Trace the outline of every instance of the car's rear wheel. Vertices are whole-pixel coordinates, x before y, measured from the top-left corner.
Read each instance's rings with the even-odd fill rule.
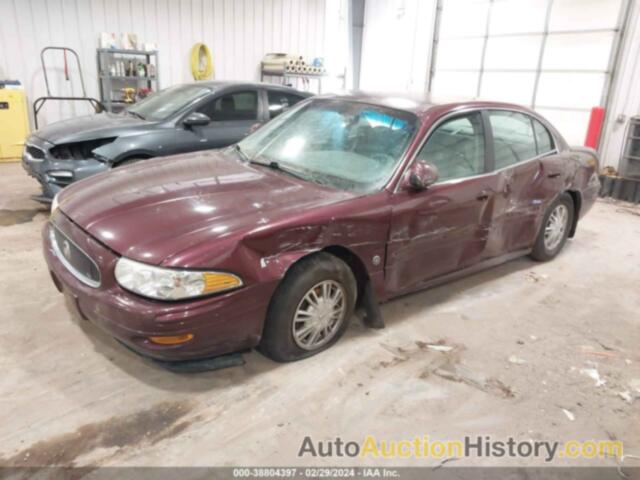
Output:
[[[568,237],[571,226],[573,222],[574,210],[573,200],[569,194],[563,193],[549,208],[546,213],[532,252],[531,257],[539,261],[546,261],[555,257],[562,249]]]
[[[292,267],[276,290],[269,307],[261,342],[258,348],[261,352],[273,360],[283,362],[302,359],[320,352],[334,344],[343,334],[353,313],[357,294],[356,280],[349,266],[337,257],[327,253],[319,253],[302,260]]]

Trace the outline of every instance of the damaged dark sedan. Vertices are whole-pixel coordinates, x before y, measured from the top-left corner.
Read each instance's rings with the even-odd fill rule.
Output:
[[[595,151],[569,147],[553,126],[530,109],[508,104],[480,102],[434,105],[402,99],[361,95],[316,97],[293,108],[233,147],[158,160],[150,171],[139,164],[98,175],[66,188],[58,197],[43,234],[45,256],[56,286],[72,299],[80,314],[141,354],[168,361],[210,357],[256,346],[271,359],[288,362],[315,354],[334,344],[342,336],[356,308],[363,308],[365,322],[374,327],[384,326],[377,304],[526,254],[540,261],[553,259],[576,232],[579,219],[591,209],[599,189]]]
[[[165,89],[129,107],[119,114],[104,113],[61,121],[39,129],[27,139],[22,159],[23,168],[41,184],[42,194],[35,199],[50,203],[55,194],[73,182],[110,169],[151,158],[193,151],[224,147],[241,140],[252,130],[311,94],[271,84],[259,84],[232,82],[199,82],[193,84],[179,85]]]

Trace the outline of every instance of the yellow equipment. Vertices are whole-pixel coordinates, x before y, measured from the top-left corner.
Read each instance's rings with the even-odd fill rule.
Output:
[[[11,88],[0,88],[0,162],[13,161],[18,161],[22,154],[24,147],[24,143],[29,132],[26,97],[24,90]]]
[[[124,96],[123,101],[128,104],[132,104],[136,101],[135,100],[136,89],[131,87],[127,87],[122,89],[123,94]]]
[[[191,70],[194,80],[205,80],[210,78],[214,72],[213,61],[210,51],[206,45],[202,43],[196,43],[191,50]]]

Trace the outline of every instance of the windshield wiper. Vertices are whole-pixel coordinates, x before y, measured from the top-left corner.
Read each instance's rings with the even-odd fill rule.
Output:
[[[242,149],[239,144],[235,144],[232,148],[240,155],[242,159],[248,162],[252,162],[251,161],[247,155]]]
[[[309,181],[309,179],[297,171],[283,166],[276,161],[263,161],[250,158],[242,149],[239,144],[234,144],[231,148],[238,153],[241,158],[248,163],[258,165],[282,172],[297,178],[307,181]]]
[[[142,120],[146,120],[146,118],[142,115],[137,112],[129,110],[126,110],[126,111],[128,114],[133,116]]]
[[[296,170],[285,167],[276,161],[263,161],[248,159],[249,163],[262,166],[285,173],[291,176],[307,181],[309,181],[309,179]]]
[[[308,178],[304,176],[296,170],[284,167],[276,161],[269,161],[268,163],[255,161],[251,163],[257,163],[266,166],[270,168],[287,174],[292,176],[303,180],[308,181]]]

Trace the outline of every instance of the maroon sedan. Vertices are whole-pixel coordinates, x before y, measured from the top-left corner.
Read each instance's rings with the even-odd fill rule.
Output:
[[[434,105],[402,99],[365,96],[315,97],[296,106],[235,146],[222,150],[196,153],[118,169],[71,185],[60,194],[43,234],[45,256],[56,286],[71,297],[81,314],[139,353],[161,360],[201,359],[255,346],[278,362],[300,359],[328,348],[342,336],[356,307],[363,307],[368,324],[381,327],[378,303],[526,254],[539,261],[554,258],[574,233],[579,219],[592,207],[598,192],[597,157],[591,150],[569,148],[560,134],[538,114],[520,106],[482,102]]]

